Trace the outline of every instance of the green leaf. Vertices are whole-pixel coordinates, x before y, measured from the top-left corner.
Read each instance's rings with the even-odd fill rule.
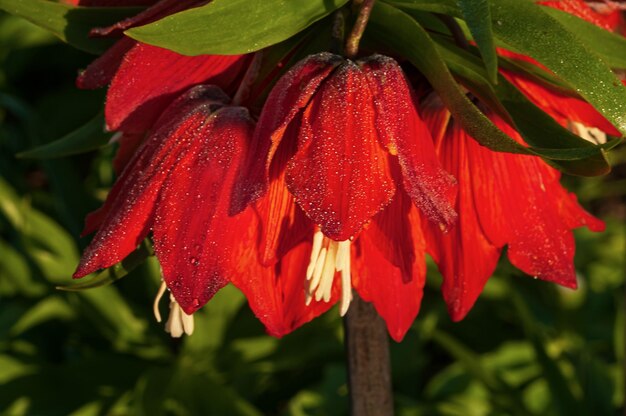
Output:
[[[487,70],[488,77],[493,83],[497,83],[498,67],[498,62],[491,24],[491,14],[488,0],[458,0],[458,4],[462,14],[479,49]]]
[[[500,130],[469,100],[452,75],[438,50],[436,45],[427,32],[408,15],[397,9],[383,3],[376,3],[371,16],[368,28],[370,35],[385,43],[396,52],[405,57],[422,72],[440,95],[444,103],[467,132],[481,144],[495,151],[526,154],[534,154],[557,160],[571,160],[595,157],[602,152],[602,148],[598,146],[563,149],[528,148],[521,145]],[[585,174],[576,169],[569,169],[566,163],[562,167],[565,171],[576,174]]]
[[[591,23],[563,11],[549,7],[544,7],[543,11],[555,19],[562,25],[571,32],[577,35],[580,41],[600,56],[610,66],[614,68],[626,68],[626,39],[623,37],[605,30]]]
[[[590,176],[609,173],[610,167],[604,154],[598,151],[598,147],[572,133],[563,127],[529,100],[501,75],[497,85],[493,85],[487,80],[487,75],[478,58],[469,52],[459,48],[439,37],[435,37],[439,50],[451,71],[473,92],[499,113],[504,112],[501,116],[512,121],[526,142],[535,151],[539,152],[544,156],[553,159],[552,163],[561,169],[573,173]],[[612,147],[622,141],[617,139],[601,146],[604,149]],[[488,96],[485,101],[484,95]],[[495,106],[491,103],[496,102]]]
[[[577,400],[571,387],[567,377],[558,365],[558,360],[553,357],[551,357],[546,346],[548,340],[542,333],[538,324],[539,319],[533,315],[522,296],[513,289],[508,292],[510,292],[511,302],[522,325],[527,338],[529,338],[534,349],[537,361],[541,365],[543,372],[543,376],[549,386],[554,405],[558,411],[558,414],[577,415],[585,414],[581,402]]]
[[[77,48],[90,53],[99,54],[105,51],[115,40],[100,38],[92,38],[88,36],[90,30],[95,27],[108,26],[138,13],[142,8],[117,7],[113,8],[90,7],[82,8],[44,0],[0,0],[0,9],[21,17],[49,31],[63,41]]]
[[[139,248],[130,254],[121,262],[99,273],[91,278],[86,278],[67,285],[57,286],[57,289],[67,291],[80,291],[109,285],[125,276],[145,261],[149,257],[153,255],[152,248],[148,242],[144,241]]]
[[[345,4],[348,0],[215,0],[207,5],[178,13],[148,25],[128,30],[126,34],[139,41],[169,49],[185,55],[214,54],[228,55],[250,53],[280,42],[293,36]]]
[[[456,0],[442,0],[438,1],[426,0],[386,0],[385,2],[395,7],[410,10],[415,10],[419,11],[437,13],[459,17],[460,12]]]
[[[462,124],[467,132],[483,145],[493,150],[507,152],[525,154],[529,151],[498,129],[468,98],[454,79],[438,51],[435,44],[424,29],[409,16],[400,10],[378,1],[373,9],[368,27],[370,34],[386,44],[396,52],[405,57],[416,67],[421,71],[440,95],[445,105]]]
[[[580,41],[578,36],[561,24],[541,7],[531,2],[515,0],[491,0],[491,11],[494,22],[493,29],[496,36],[511,49],[536,59],[573,87],[579,94],[602,114],[622,133],[626,135],[626,90],[619,80],[597,54]]]
[[[86,124],[73,132],[55,141],[15,155],[19,158],[31,158],[46,159],[63,157],[71,155],[83,153],[97,149],[107,144],[112,134],[104,131],[104,115],[100,113]]]
[[[10,335],[14,337],[19,335],[40,324],[53,320],[61,320],[65,321],[74,318],[75,315],[73,309],[69,306],[65,300],[57,296],[51,296],[45,298],[41,301],[30,308],[11,328]]]

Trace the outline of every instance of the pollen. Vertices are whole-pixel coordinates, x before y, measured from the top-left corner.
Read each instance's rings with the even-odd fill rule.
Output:
[[[340,313],[343,317],[347,312],[352,298],[350,264],[350,240],[340,241],[335,241],[327,237],[319,230],[314,233],[313,242],[309,264],[306,273],[306,305],[310,304],[312,300],[330,302],[333,284],[336,272],[340,272],[341,284]]]
[[[194,320],[193,315],[188,315],[184,312],[171,293],[170,294],[170,303],[169,305],[170,311],[168,319],[165,325],[165,331],[175,338],[180,338],[183,334],[191,335],[194,330]],[[167,288],[165,282],[162,282],[153,305],[153,310],[156,321],[161,323],[162,319],[158,306]]]

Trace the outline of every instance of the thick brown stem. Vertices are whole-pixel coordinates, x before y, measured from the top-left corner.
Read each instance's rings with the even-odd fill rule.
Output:
[[[348,376],[352,416],[393,416],[393,397],[392,392],[388,337],[385,324],[371,304],[364,301],[355,293],[344,322],[346,341],[346,349],[348,364]]]
[[[356,57],[358,52],[359,44],[368,22],[375,0],[355,0],[355,4],[357,4],[359,8],[359,12],[357,19],[349,36],[346,41],[345,52],[345,57],[352,59]]]

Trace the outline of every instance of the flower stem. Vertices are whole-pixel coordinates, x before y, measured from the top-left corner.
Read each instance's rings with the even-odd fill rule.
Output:
[[[350,34],[347,39],[345,49],[345,57],[352,59],[356,57],[359,49],[359,44],[368,22],[375,0],[354,0],[354,4],[359,6],[359,14]]]
[[[254,55],[233,98],[233,105],[237,106],[245,104],[249,97],[252,86],[258,77],[263,59],[263,52],[258,50]]]
[[[344,322],[346,341],[345,341],[348,364],[348,376],[351,406],[351,415],[356,416],[388,416],[393,415],[393,397],[392,392],[388,337],[384,323],[371,304],[364,301],[355,293]]]

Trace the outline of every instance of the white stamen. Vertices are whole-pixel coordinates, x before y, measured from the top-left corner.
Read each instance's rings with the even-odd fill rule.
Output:
[[[605,133],[598,128],[592,127],[587,126],[582,123],[573,121],[568,121],[568,129],[575,134],[588,141],[595,144],[602,144],[607,142],[607,138]]]
[[[333,283],[336,272],[340,272],[341,276],[341,284],[340,313],[343,317],[348,310],[352,295],[350,265],[350,249],[351,243],[349,240],[337,242],[324,236],[322,232],[318,230],[314,234],[310,260],[307,268],[306,277],[308,284],[306,289],[305,298],[306,305],[310,304],[313,298],[317,301],[323,300],[328,303],[331,299]]]
[[[352,297],[351,277],[350,273],[351,269],[350,248],[350,241],[344,241],[339,243],[339,253],[343,253],[341,257],[343,262],[341,265],[341,280],[342,296],[340,302],[340,315],[343,317],[347,313]]]
[[[311,253],[309,266],[308,266],[306,275],[308,280],[310,280],[313,274],[315,267],[315,261],[319,255],[322,247],[322,243],[325,236],[320,232],[314,234],[312,250]]]
[[[153,305],[153,311],[156,321],[160,323],[162,319],[159,309],[159,304],[162,297],[165,292],[167,287],[165,283],[165,282],[162,281],[155,299]]]
[[[115,143],[119,142],[119,141],[123,135],[123,133],[121,132],[116,132],[116,133],[112,135],[108,142],[109,145]],[[106,131],[106,126],[105,129]]]
[[[176,301],[173,295],[170,292],[170,311],[168,319],[165,325],[165,331],[171,334],[172,337],[176,338],[180,337],[184,334],[191,335],[194,330],[194,320],[193,315],[187,315],[182,309]],[[156,321],[160,323],[162,319],[159,309],[159,303],[167,288],[165,282],[162,282],[153,304],[153,311]]]
[[[170,315],[164,329],[173,337],[176,338],[180,337],[184,334],[191,335],[194,330],[194,320],[193,315],[187,315],[176,301],[174,297],[170,293]]]

